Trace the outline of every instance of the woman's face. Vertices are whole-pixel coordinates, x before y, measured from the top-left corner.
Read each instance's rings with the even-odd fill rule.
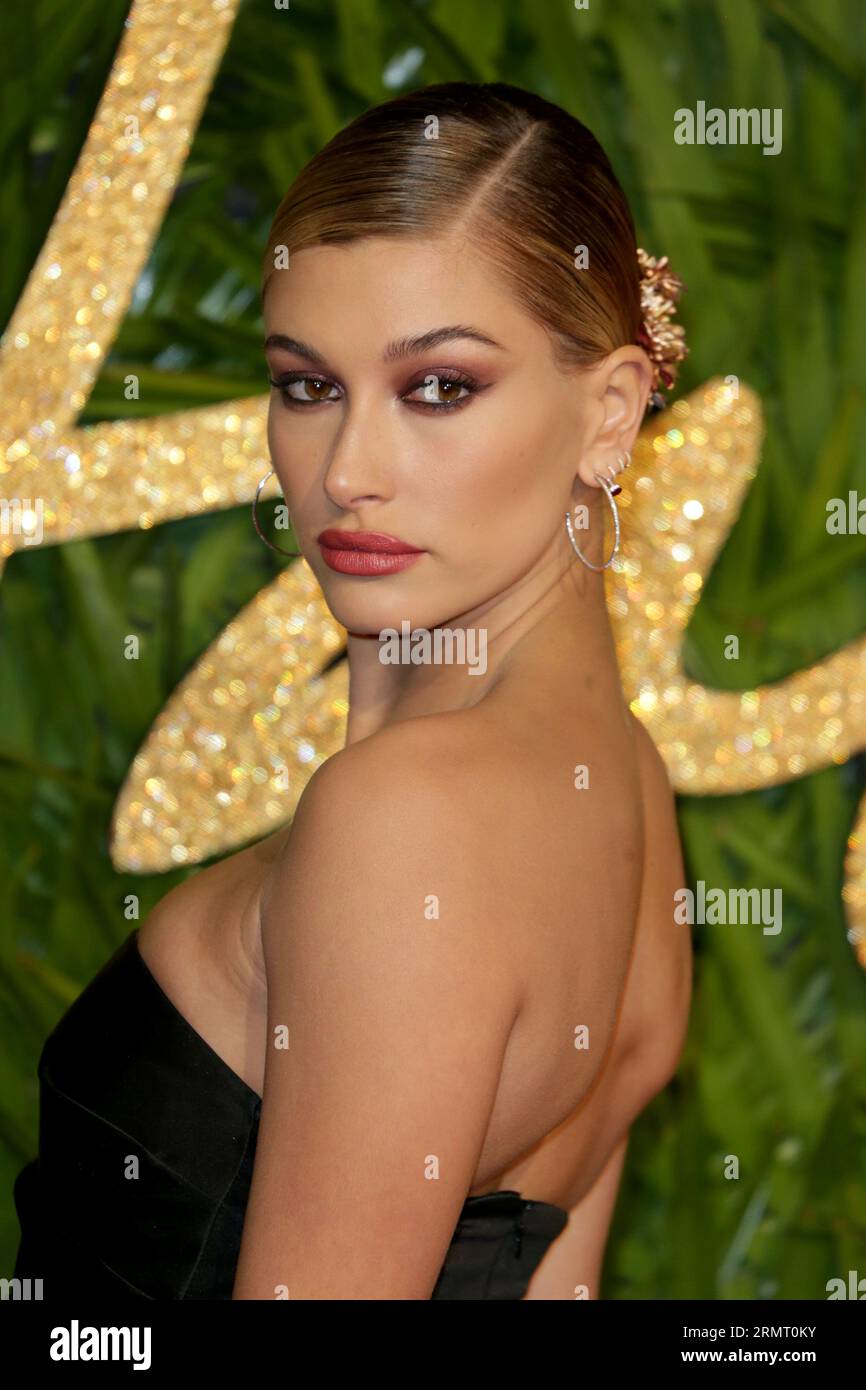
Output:
[[[266,353],[272,385],[268,425],[270,453],[301,548],[336,619],[352,633],[374,634],[408,620],[413,630],[467,619],[531,575],[564,565],[562,544],[570,557],[564,524],[587,430],[596,428],[602,408],[590,387],[592,373],[558,371],[544,330],[524,313],[465,241],[451,237],[430,241],[375,236],[341,246],[314,246],[293,255],[290,269],[274,272],[265,300]],[[317,538],[327,528],[348,536],[362,531],[384,533],[421,552],[410,562],[321,548]]]

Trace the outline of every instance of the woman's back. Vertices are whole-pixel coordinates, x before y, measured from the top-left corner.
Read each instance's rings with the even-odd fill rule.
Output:
[[[534,820],[534,835],[547,840],[547,857],[527,846],[527,862],[540,864],[539,912],[527,925],[526,996],[513,1036],[474,1192],[493,1186],[514,1186],[570,1208],[582,1201],[637,1114],[675,1073],[684,1038],[690,1004],[692,947],[689,929],[674,922],[674,892],[685,883],[672,794],[664,765],[646,730],[635,718],[622,745],[588,757],[589,786],[561,794],[549,790],[551,805]],[[568,815],[568,798],[586,797],[577,828]],[[606,791],[598,784],[608,772],[616,776]],[[625,771],[634,794],[623,797]]]

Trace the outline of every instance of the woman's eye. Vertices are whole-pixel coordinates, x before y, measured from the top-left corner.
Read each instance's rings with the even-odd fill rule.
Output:
[[[302,374],[284,377],[277,381],[271,379],[270,384],[280,391],[284,401],[293,405],[312,405],[325,400],[337,398],[327,394],[334,384],[326,379]],[[297,394],[294,388],[301,388]]]
[[[462,405],[474,392],[476,386],[472,378],[452,377],[430,373],[409,390],[412,395],[419,392],[413,403],[431,406],[435,409],[447,409],[457,405]],[[466,393],[461,397],[460,392]]]
[[[430,410],[443,411],[462,406],[478,389],[477,383],[470,377],[438,374],[430,372],[414,384],[404,398],[410,403]],[[269,379],[272,386],[278,390],[285,404],[291,407],[305,407],[328,401],[339,399],[340,391],[332,381],[312,375],[298,373],[284,376],[280,380]]]

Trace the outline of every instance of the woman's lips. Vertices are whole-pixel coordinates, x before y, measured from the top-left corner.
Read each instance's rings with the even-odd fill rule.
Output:
[[[426,552],[396,537],[382,533],[370,532],[347,532],[332,528],[321,532],[317,539],[325,562],[336,572],[355,575],[378,575],[396,572],[411,566]]]

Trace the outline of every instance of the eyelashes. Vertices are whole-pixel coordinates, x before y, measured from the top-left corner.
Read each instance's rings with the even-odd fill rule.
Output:
[[[292,395],[289,386],[306,385],[308,381],[315,382],[317,386],[333,386],[333,382],[324,377],[313,377],[308,373],[300,371],[289,371],[276,381],[271,377],[267,378],[277,390],[287,406],[316,406],[324,400],[335,400],[337,396],[313,396],[313,399],[306,400]]]
[[[413,391],[424,390],[424,399],[408,400],[406,404],[433,412],[451,411],[461,408],[480,390],[484,389],[476,380],[467,374],[455,371],[445,372],[427,371],[407,388],[405,395],[411,395]],[[289,387],[301,385],[306,389],[307,383],[315,383],[317,387],[329,388],[337,385],[326,377],[306,372],[297,371],[282,374],[277,381],[269,377],[269,384],[278,390],[286,407],[303,409],[340,398],[326,395],[305,399],[291,394]],[[452,400],[441,401],[435,398],[441,388],[463,388],[467,394]]]

